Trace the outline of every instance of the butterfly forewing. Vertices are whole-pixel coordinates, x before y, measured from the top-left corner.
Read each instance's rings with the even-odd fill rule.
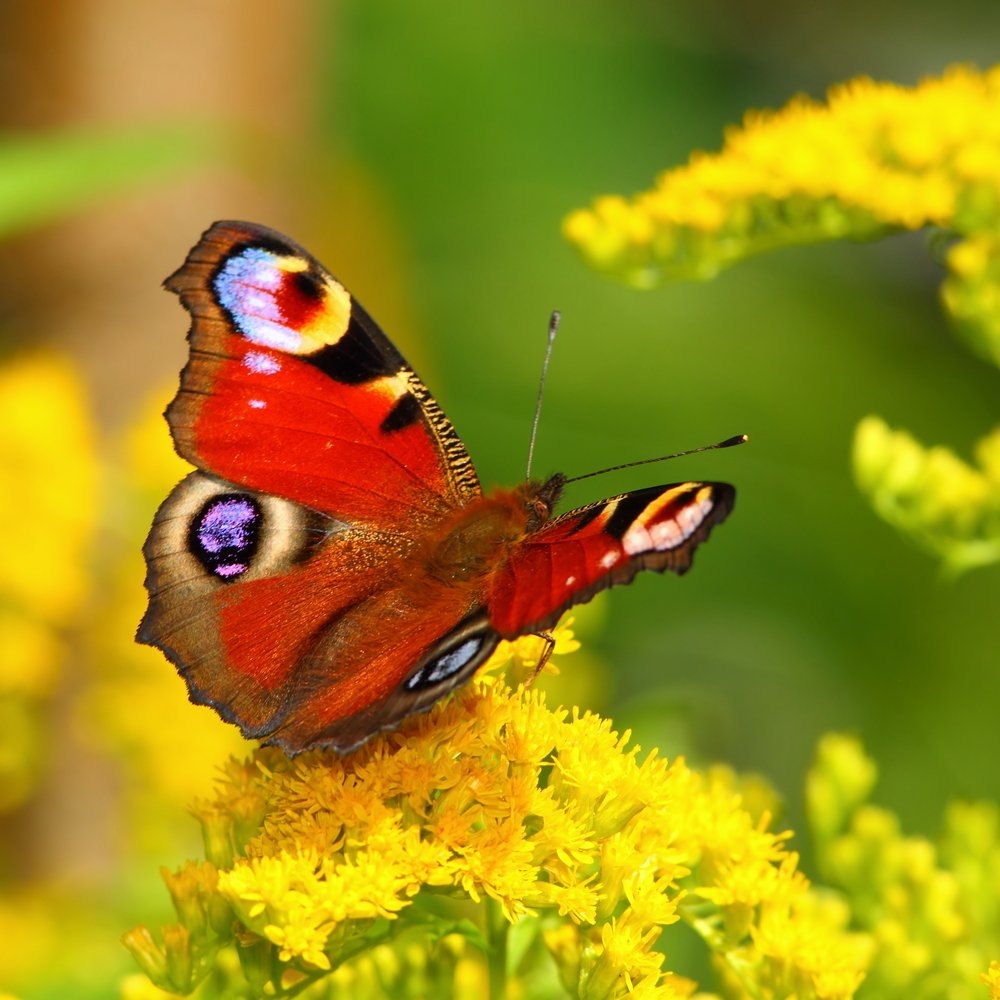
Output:
[[[191,252],[183,267],[166,281],[192,315],[191,354],[168,417],[179,454],[222,479],[308,505],[347,522],[397,529],[401,515],[432,520],[480,492],[475,470],[455,430],[402,356],[350,294],[308,253],[278,233],[245,223],[216,223]]]
[[[508,638],[551,626],[567,607],[590,600],[599,590],[629,582],[642,568],[683,574],[690,567],[696,547],[706,540],[712,528],[727,517],[736,498],[734,488],[724,483],[689,482],[637,490],[568,512],[526,537],[512,552],[507,565],[494,577],[489,600],[491,622],[501,635]]]

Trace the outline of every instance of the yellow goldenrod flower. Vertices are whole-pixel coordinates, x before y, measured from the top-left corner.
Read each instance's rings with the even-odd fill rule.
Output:
[[[825,104],[800,97],[776,112],[748,112],[741,127],[729,129],[718,154],[695,153],[685,166],[663,172],[652,189],[630,199],[607,195],[565,218],[564,233],[592,266],[644,288],[677,278],[708,278],[735,261],[778,246],[845,238],[872,238],[892,230],[939,226],[959,236],[947,257],[949,274],[943,289],[944,301],[975,350],[1000,364],[1000,257],[997,232],[1000,208],[1000,66],[981,73],[970,67],[956,66],[911,88],[860,78],[830,89]]]
[[[550,710],[536,689],[512,689],[488,673],[424,715],[408,718],[396,732],[380,734],[349,757],[317,750],[292,759],[270,749],[229,765],[214,800],[199,807],[209,859],[167,878],[180,923],[157,944],[143,927],[125,937],[143,968],[162,989],[188,989],[236,948],[251,995],[274,995],[324,979],[331,995],[370,995],[364,985],[372,960],[399,995],[445,968],[457,994],[518,978],[547,954],[572,995],[686,997],[696,987],[668,970],[670,950],[661,951],[663,930],[683,920],[696,927],[718,960],[763,995],[836,998],[852,996],[869,960],[863,942],[846,933],[843,908],[832,915],[813,895],[784,839],[744,811],[732,785],[628,747],[628,740],[595,715]],[[410,941],[421,946],[420,972],[404,957]],[[458,952],[442,943],[449,938],[464,943]],[[515,939],[519,965],[508,967]],[[228,930],[221,911],[237,921]]]
[[[990,1000],[1000,1000],[1000,961],[993,960],[991,963],[987,972],[982,975],[981,979],[990,988]]]
[[[904,431],[893,431],[877,417],[868,417],[859,424],[855,435],[853,462],[857,483],[883,518],[925,549],[939,556],[952,573],[1000,560],[1000,427],[976,446],[979,469],[964,462],[944,447],[925,448]]]
[[[830,733],[821,738],[816,753],[816,763],[808,773],[806,785],[806,800],[813,838],[821,845],[825,845],[844,828],[847,819],[870,795],[877,780],[877,770],[872,760],[866,756],[856,739],[837,733]]]
[[[1000,812],[994,803],[955,804],[946,811],[944,833],[936,845],[925,838],[903,836],[896,816],[865,802],[874,774],[874,766],[854,739],[843,736],[827,737],[810,778],[810,787],[853,789],[831,808],[830,796],[810,796],[809,807],[821,811],[810,819],[823,835],[817,843],[817,859],[824,876],[849,901],[855,926],[870,933],[875,945],[863,995],[877,997],[903,996],[933,1000],[941,996],[978,996],[977,980],[1000,945]]]
[[[126,977],[122,982],[120,988],[120,1000],[178,1000],[179,995],[162,990],[155,986],[146,976],[139,974],[133,974]],[[4,1000],[1,995],[0,1000]]]
[[[17,483],[19,488],[0,491],[0,545],[4,554],[0,564],[0,813],[15,808],[32,793],[44,757],[43,706],[54,691],[65,650],[65,633],[80,613],[88,587],[88,549],[96,525],[100,482],[92,425],[80,377],[68,361],[51,353],[17,357],[0,369],[0,460],[7,483]]]
[[[1000,65],[982,73],[963,65],[909,88],[862,78],[830,89],[825,104],[800,97],[776,112],[749,111],[740,127],[729,129],[719,154],[695,153],[685,166],[663,172],[652,189],[630,199],[606,195],[566,218],[563,232],[593,266],[643,288],[676,279],[713,277],[720,269],[752,254],[787,245],[845,238],[870,239],[892,231],[936,226],[955,238],[946,255],[942,299],[957,328],[979,355],[1000,363]],[[855,475],[881,516],[943,560],[952,572],[1000,560],[1000,430],[979,445],[982,471],[970,467],[943,448],[925,450],[905,434],[893,434],[873,417],[860,425],[855,441]]]

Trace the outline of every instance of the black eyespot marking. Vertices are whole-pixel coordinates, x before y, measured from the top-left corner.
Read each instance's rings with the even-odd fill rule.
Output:
[[[297,293],[304,298],[317,302],[321,300],[324,293],[318,277],[309,271],[301,271],[294,273],[291,277],[291,281]]]
[[[193,520],[189,532],[189,549],[199,560],[208,572],[223,581],[235,580],[249,569],[259,544],[263,515],[259,504],[247,494],[230,493],[215,496],[207,501]]]
[[[377,350],[371,338],[353,314],[354,307],[352,302],[352,315],[346,332],[335,342],[304,358],[335,381],[349,385],[359,385],[389,375],[395,374],[400,366]]]
[[[617,502],[617,506],[604,527],[604,531],[612,537],[620,541],[631,526],[653,499],[662,491],[658,488],[640,490],[624,496]]]
[[[458,673],[472,661],[483,648],[485,637],[481,635],[472,635],[459,642],[456,646],[432,659],[406,681],[405,686],[406,690],[415,691],[437,685]]]
[[[405,429],[418,421],[421,414],[421,409],[417,398],[410,393],[405,393],[395,404],[380,425],[380,432],[388,434]]]

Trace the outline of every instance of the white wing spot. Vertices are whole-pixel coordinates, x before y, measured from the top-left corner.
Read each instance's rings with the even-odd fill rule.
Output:
[[[682,508],[675,518],[657,523],[649,527],[642,523],[642,514],[633,524],[626,533],[622,541],[623,547],[629,555],[652,551],[666,551],[682,544],[695,533],[713,508],[712,500],[707,497],[698,502]]]
[[[258,399],[248,399],[248,404],[251,408],[256,409],[265,409],[266,405],[265,401]]]
[[[637,519],[629,528],[622,539],[622,546],[627,554],[632,555],[652,550],[657,547],[647,528]]]
[[[576,576],[570,575],[565,579],[564,586],[569,587],[573,586],[576,582]]]
[[[620,557],[618,552],[614,550],[609,550],[600,560],[599,564],[602,569],[611,569],[618,562]]]
[[[679,545],[689,536],[690,532],[686,530],[680,520],[675,521],[668,521],[653,525],[646,534],[650,541],[649,548],[659,551],[670,549]]]
[[[246,353],[242,360],[243,365],[250,371],[256,374],[261,374],[268,375],[275,374],[281,370],[281,364],[277,359],[270,355],[257,351],[250,350]]]

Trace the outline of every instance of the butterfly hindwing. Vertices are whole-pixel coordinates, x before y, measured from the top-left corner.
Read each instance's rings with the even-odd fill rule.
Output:
[[[731,511],[736,495],[732,486],[722,483],[689,482],[637,490],[568,512],[531,533],[514,549],[506,565],[494,576],[489,599],[490,619],[497,631],[506,638],[551,627],[568,607],[590,600],[599,590],[630,582],[640,569],[685,573],[690,566],[696,549]]]
[[[229,482],[308,505],[347,522],[398,530],[400,518],[432,517],[480,493],[476,472],[456,432],[412,369],[351,294],[303,249],[270,229],[245,223],[219,222],[210,228],[167,284],[191,313],[190,359],[183,372],[180,391],[167,412],[178,453],[197,466]]]
[[[400,535],[349,527],[302,506],[194,472],[175,489],[159,510],[145,548],[150,604],[139,630],[139,640],[160,647],[187,681],[192,701],[210,705],[251,738],[264,738],[293,751],[319,743],[345,751],[409,713],[425,708],[465,677],[490,654],[500,639],[482,615],[470,617],[468,592],[409,576],[404,567],[414,559],[413,542]]]

